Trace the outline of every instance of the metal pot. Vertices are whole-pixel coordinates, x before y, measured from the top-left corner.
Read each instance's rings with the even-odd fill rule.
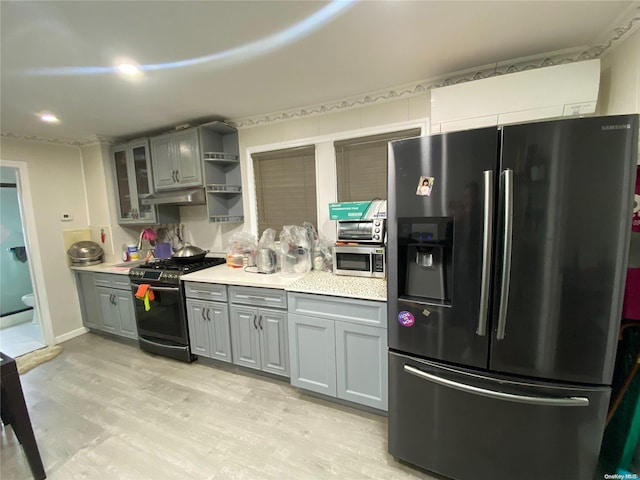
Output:
[[[102,263],[104,255],[104,251],[97,243],[90,241],[79,241],[71,245],[67,252],[67,254],[70,259],[73,266],[87,266]]]
[[[198,247],[194,246],[187,242],[186,241],[183,247],[175,251],[171,258],[175,261],[179,263],[183,263],[187,264],[196,262],[203,259],[210,250],[204,250]]]

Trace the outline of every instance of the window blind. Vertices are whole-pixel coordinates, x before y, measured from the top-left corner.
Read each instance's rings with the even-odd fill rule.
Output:
[[[317,228],[316,178],[315,171],[315,146],[307,146],[297,148],[252,154],[256,189],[258,231],[260,236],[266,228],[273,228],[278,236],[284,225],[301,225],[306,221],[311,223]]]
[[[337,198],[338,202],[361,201],[369,201],[376,198],[387,199],[387,142],[395,140],[419,136],[422,131],[418,128],[334,142],[336,157],[337,181]]]

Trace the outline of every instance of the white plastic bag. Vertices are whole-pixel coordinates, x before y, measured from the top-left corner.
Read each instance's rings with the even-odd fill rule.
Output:
[[[257,237],[251,233],[245,232],[236,232],[229,238],[227,249],[227,265],[236,268],[255,265],[255,260],[257,248]]]

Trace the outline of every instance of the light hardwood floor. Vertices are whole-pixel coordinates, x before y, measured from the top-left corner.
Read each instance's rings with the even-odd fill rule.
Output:
[[[145,353],[134,347],[92,334],[87,334],[62,344],[66,350],[53,360],[20,377],[48,479],[85,479],[187,479],[191,480],[208,479],[433,479],[428,475],[397,462],[387,452],[387,421],[385,417],[304,395],[287,383],[244,372],[238,373],[231,368],[183,363]],[[3,480],[19,480],[32,478],[20,446],[10,427],[2,429],[0,476]]]

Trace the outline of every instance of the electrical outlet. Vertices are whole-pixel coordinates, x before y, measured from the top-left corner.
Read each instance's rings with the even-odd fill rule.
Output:
[[[72,221],[73,219],[72,215],[68,213],[62,213],[61,216],[61,221]]]

